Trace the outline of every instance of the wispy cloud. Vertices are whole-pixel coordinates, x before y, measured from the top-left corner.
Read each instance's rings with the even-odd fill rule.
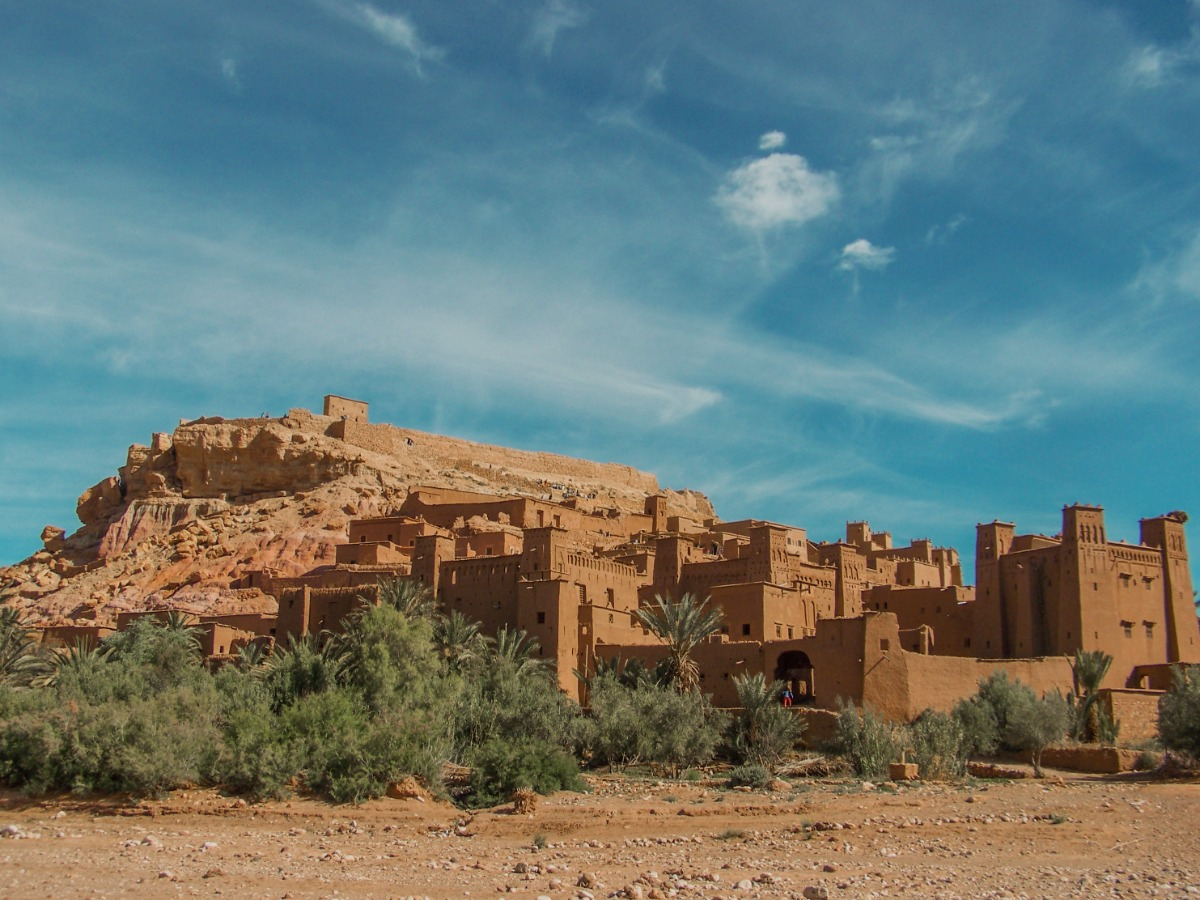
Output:
[[[981,77],[967,77],[954,84],[941,86],[933,92],[919,97],[905,97],[894,99],[872,111],[880,130],[866,142],[871,153],[862,159],[852,175],[858,202],[867,205],[888,205],[902,185],[913,179],[940,180],[951,177],[965,157],[993,148],[1003,140],[1009,122],[1021,106],[1018,100],[998,100],[994,91]]]
[[[885,268],[894,261],[896,251],[894,247],[880,247],[872,244],[869,240],[860,238],[846,245],[842,251],[838,266],[840,270],[855,272],[861,269],[873,271],[879,271]]]
[[[945,222],[936,224],[930,227],[924,238],[924,243],[928,246],[945,244],[951,237],[970,221],[969,217],[960,213],[953,216]]]
[[[588,12],[586,8],[569,0],[550,0],[534,14],[529,40],[547,57],[551,56],[559,32],[565,29],[582,27],[588,21]]]
[[[1182,245],[1165,257],[1144,265],[1130,286],[1136,295],[1146,296],[1156,303],[1163,303],[1181,299],[1191,301],[1200,300],[1200,229],[1196,229]]]
[[[768,151],[780,149],[786,144],[786,135],[783,131],[774,130],[764,133],[759,140],[759,150]]]
[[[423,76],[422,64],[427,61],[435,62],[444,58],[445,53],[443,49],[429,44],[421,38],[416,27],[408,17],[398,13],[385,12],[369,3],[354,3],[343,0],[317,0],[320,6],[333,14],[366,30],[382,42],[405,52],[417,74]]]
[[[240,91],[242,86],[238,70],[238,65],[236,59],[229,57],[225,57],[220,60],[220,69],[222,77],[235,91]]]
[[[840,195],[836,174],[813,171],[804,157],[795,154],[773,153],[766,157],[748,162],[728,173],[716,196],[716,201],[733,223],[750,230],[759,231],[791,225],[801,225],[826,214],[837,201]]]

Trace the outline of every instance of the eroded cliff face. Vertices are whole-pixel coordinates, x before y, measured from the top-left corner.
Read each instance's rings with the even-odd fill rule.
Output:
[[[333,561],[337,544],[346,542],[349,519],[389,514],[418,486],[560,499],[565,489],[594,499],[594,504],[640,512],[646,496],[659,491],[654,476],[623,466],[502,448],[382,425],[347,427],[345,422],[297,409],[282,418],[227,420],[213,417],[182,424],[171,434],[155,434],[148,446],[133,445],[117,474],[82,492],[76,507],[82,526],[71,535],[51,525],[41,533],[45,549],[17,564],[0,569],[0,603],[16,606],[40,624],[113,623],[118,612],[168,605],[185,607],[199,614],[274,611],[274,600],[248,585],[253,573],[268,568],[281,575],[297,575]],[[700,519],[714,515],[710,502],[699,493],[666,491],[669,512]]]

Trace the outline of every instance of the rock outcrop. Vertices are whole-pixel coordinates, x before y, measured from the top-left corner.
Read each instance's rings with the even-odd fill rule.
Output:
[[[565,499],[604,508],[641,512],[646,496],[660,492],[655,477],[628,467],[510,449],[384,425],[370,425],[294,409],[282,418],[236,419],[207,418],[183,423],[171,434],[154,434],[148,446],[133,445],[118,473],[85,490],[76,504],[81,527],[68,537],[63,529],[48,525],[41,534],[44,548],[20,563],[0,569],[0,603],[16,606],[41,624],[111,624],[118,612],[171,605],[201,613],[274,612],[274,601],[250,585],[265,568],[281,576],[297,575],[334,560],[336,545],[346,540],[349,519],[389,514],[417,487],[436,487],[483,493]],[[664,490],[669,513],[700,519],[713,516],[712,506],[702,494]]]

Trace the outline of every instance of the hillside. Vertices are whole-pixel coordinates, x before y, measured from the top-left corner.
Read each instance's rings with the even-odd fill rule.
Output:
[[[655,476],[624,466],[493,446],[386,425],[373,425],[294,409],[281,418],[236,419],[206,418],[181,423],[172,434],[156,433],[148,446],[134,444],[116,474],[85,490],[76,504],[81,526],[72,534],[50,525],[42,533],[44,548],[16,565],[0,568],[0,602],[22,609],[35,623],[111,623],[118,612],[171,605],[206,614],[246,611],[274,612],[275,601],[257,590],[239,587],[248,573],[266,568],[291,576],[334,561],[334,546],[345,541],[350,519],[389,514],[415,487],[430,486],[492,494],[575,499],[579,504],[641,512],[646,496],[660,492]],[[709,499],[693,491],[664,491],[670,513],[702,518],[714,515]]]

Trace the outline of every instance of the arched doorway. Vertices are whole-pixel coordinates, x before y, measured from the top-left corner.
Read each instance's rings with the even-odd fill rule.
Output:
[[[805,652],[797,650],[783,652],[778,659],[774,677],[791,689],[796,705],[812,705],[815,701],[815,692],[812,663]]]

